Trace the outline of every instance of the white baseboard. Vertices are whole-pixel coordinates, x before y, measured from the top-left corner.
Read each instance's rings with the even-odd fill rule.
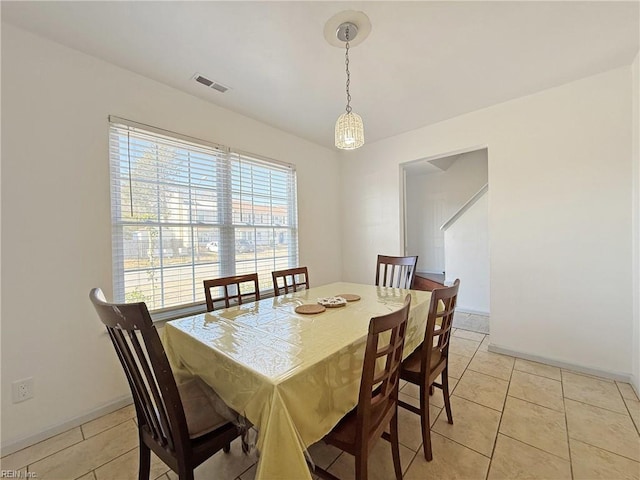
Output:
[[[456,306],[455,312],[456,310],[456,312],[486,316],[490,316],[490,312],[478,310],[474,310],[474,309]]]
[[[628,373],[613,372],[575,364],[524,352],[516,351],[493,344],[489,344],[488,349],[490,352],[502,354],[524,359],[573,371],[586,374],[610,379],[627,383],[632,383],[632,375]]]
[[[632,375],[631,377],[631,381],[630,382],[635,392],[637,397],[640,398],[640,379],[636,376]]]
[[[72,418],[61,423],[51,426],[40,432],[17,439],[11,439],[0,444],[0,456],[8,455],[22,449],[33,445],[54,436],[93,420],[131,404],[133,401],[131,394],[119,398],[80,416]]]

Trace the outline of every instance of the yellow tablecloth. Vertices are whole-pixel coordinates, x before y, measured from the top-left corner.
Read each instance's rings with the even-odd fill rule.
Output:
[[[200,377],[216,391],[228,405],[246,416],[259,430],[257,447],[260,453],[256,479],[298,480],[311,478],[304,454],[306,447],[321,439],[357,402],[368,325],[371,318],[400,309],[406,293],[411,293],[412,298],[405,350],[405,356],[415,349],[423,339],[431,292],[397,289],[349,283],[334,283],[308,290],[168,322],[164,328],[163,341],[173,367]],[[340,294],[357,294],[361,300],[314,315],[297,314],[294,310],[297,305],[315,303],[319,297],[335,296]]]

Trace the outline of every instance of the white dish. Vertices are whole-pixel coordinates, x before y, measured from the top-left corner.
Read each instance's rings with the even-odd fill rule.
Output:
[[[347,304],[347,300],[341,297],[326,297],[322,298],[318,298],[316,302],[328,308],[333,308],[345,306]]]

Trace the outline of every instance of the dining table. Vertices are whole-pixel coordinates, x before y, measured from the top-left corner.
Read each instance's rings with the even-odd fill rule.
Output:
[[[412,295],[404,351],[405,358],[423,342],[431,293],[427,291],[410,290],[354,283],[338,282],[170,321],[163,327],[162,340],[172,367],[176,372],[199,377],[214,390],[228,406],[247,418],[258,431],[257,446],[259,456],[255,479],[299,480],[311,478],[310,466],[314,463],[306,448],[321,439],[357,404],[367,335],[370,319],[400,309],[407,294]],[[305,305],[317,305],[320,298],[343,296],[352,300],[341,306],[313,314],[297,313],[295,308]]]

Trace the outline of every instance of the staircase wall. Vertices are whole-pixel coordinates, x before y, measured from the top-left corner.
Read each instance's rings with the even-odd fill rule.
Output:
[[[457,277],[461,281],[458,299],[458,310],[489,315],[490,311],[489,268],[488,202],[488,191],[484,192],[465,212],[444,230],[445,260],[445,284],[452,284]]]

